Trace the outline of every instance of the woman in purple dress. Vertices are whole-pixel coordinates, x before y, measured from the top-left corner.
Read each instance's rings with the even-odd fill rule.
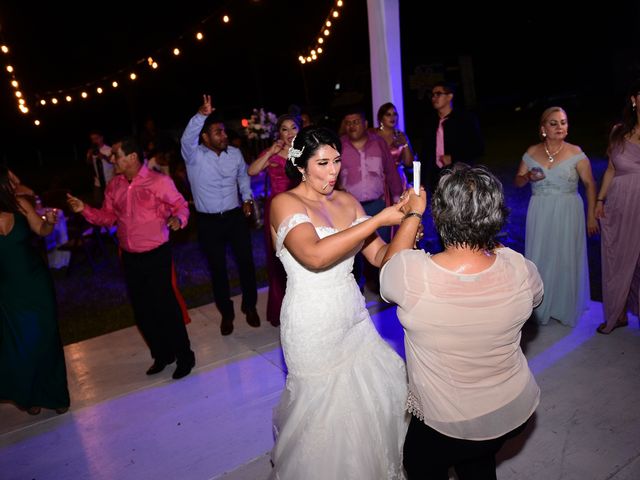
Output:
[[[275,255],[271,237],[269,215],[271,199],[276,195],[288,190],[294,186],[285,172],[285,166],[289,149],[300,128],[300,120],[296,116],[287,114],[279,117],[276,124],[278,138],[270,148],[262,152],[254,162],[248,168],[249,175],[257,175],[262,171],[266,169],[270,185],[270,189],[264,208],[264,227],[269,290],[267,306],[267,320],[274,326],[278,326],[280,322],[280,311],[286,285],[286,275],[282,265]]]
[[[614,329],[628,325],[627,313],[629,309],[633,314],[638,315],[640,307],[640,196],[640,80],[633,85],[624,108],[622,122],[614,127],[610,136],[609,149],[609,161],[597,199],[596,216],[600,221],[601,229],[602,286],[603,290],[604,322],[598,326],[597,333],[610,334]]]

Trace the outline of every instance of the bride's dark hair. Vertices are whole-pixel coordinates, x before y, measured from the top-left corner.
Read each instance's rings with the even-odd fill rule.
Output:
[[[336,133],[324,127],[308,126],[299,131],[292,144],[292,148],[303,152],[298,158],[288,158],[285,167],[285,172],[290,179],[299,181],[303,178],[299,168],[306,170],[309,158],[313,156],[320,147],[327,145],[332,147],[340,153],[342,146],[339,138]]]

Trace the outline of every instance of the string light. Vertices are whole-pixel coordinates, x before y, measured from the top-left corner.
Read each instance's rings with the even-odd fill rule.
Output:
[[[37,119],[35,120],[34,121],[34,125],[36,126],[40,126],[41,122]]]
[[[58,95],[69,103],[75,98],[89,99],[91,92],[95,91],[98,95],[102,95],[106,90],[98,84],[105,82],[116,89],[126,76],[127,66],[115,72],[107,75],[99,81],[90,81],[74,87],[66,89],[32,94],[39,100],[36,100],[38,108],[58,104],[58,98],[51,95]],[[325,19],[314,44],[305,53],[298,55],[298,61],[302,64],[309,63],[318,59],[323,50],[319,45],[323,45],[331,33],[330,28],[334,26],[335,21],[331,21],[340,16],[338,9],[344,6],[343,0],[334,0],[335,4]],[[206,30],[192,29],[179,37],[180,47],[174,46],[166,49],[158,49],[154,55],[161,55],[165,52],[170,55],[177,57],[183,54],[181,48],[187,48],[182,43],[184,39],[189,38],[199,41],[204,40]],[[17,90],[19,84],[13,64],[6,63],[5,69],[11,75],[10,84],[14,89],[20,111],[27,114],[30,110],[28,106],[29,102],[22,91]],[[201,21],[200,25],[221,20],[225,24],[229,24],[231,19],[229,14],[224,14],[220,17],[220,12],[216,15],[212,15]],[[154,70],[159,68],[158,61],[151,56],[136,61],[136,66],[145,63]],[[10,49],[9,45],[1,44],[0,51],[9,57]],[[138,79],[137,73],[129,71],[128,78],[133,81]]]
[[[319,46],[324,44],[326,39],[325,37],[329,37],[331,33],[330,28],[334,25],[332,19],[337,19],[340,17],[340,13],[338,9],[342,8],[344,4],[343,0],[336,0],[335,7],[330,10],[321,27],[319,36],[316,39],[315,45],[313,45],[309,48],[308,53],[299,56],[298,60],[301,64],[305,64],[317,60],[319,54],[323,52],[323,49]]]

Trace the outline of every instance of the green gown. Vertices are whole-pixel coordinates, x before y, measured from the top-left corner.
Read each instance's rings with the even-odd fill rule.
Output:
[[[11,401],[22,407],[66,408],[70,404],[64,355],[58,328],[55,291],[49,270],[30,242],[30,231],[26,217],[16,213],[14,228],[6,235],[0,235],[0,400]]]

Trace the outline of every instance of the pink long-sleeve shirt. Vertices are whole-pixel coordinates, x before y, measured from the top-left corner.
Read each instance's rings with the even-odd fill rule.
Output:
[[[128,252],[137,253],[149,251],[167,242],[169,238],[168,220],[172,215],[180,219],[182,229],[186,226],[189,215],[188,203],[178,191],[170,177],[150,170],[144,165],[130,183],[124,175],[117,175],[108,183],[102,208],[98,209],[85,205],[82,214],[90,223],[100,226],[111,226],[117,223],[118,228],[117,235],[122,249]]]

